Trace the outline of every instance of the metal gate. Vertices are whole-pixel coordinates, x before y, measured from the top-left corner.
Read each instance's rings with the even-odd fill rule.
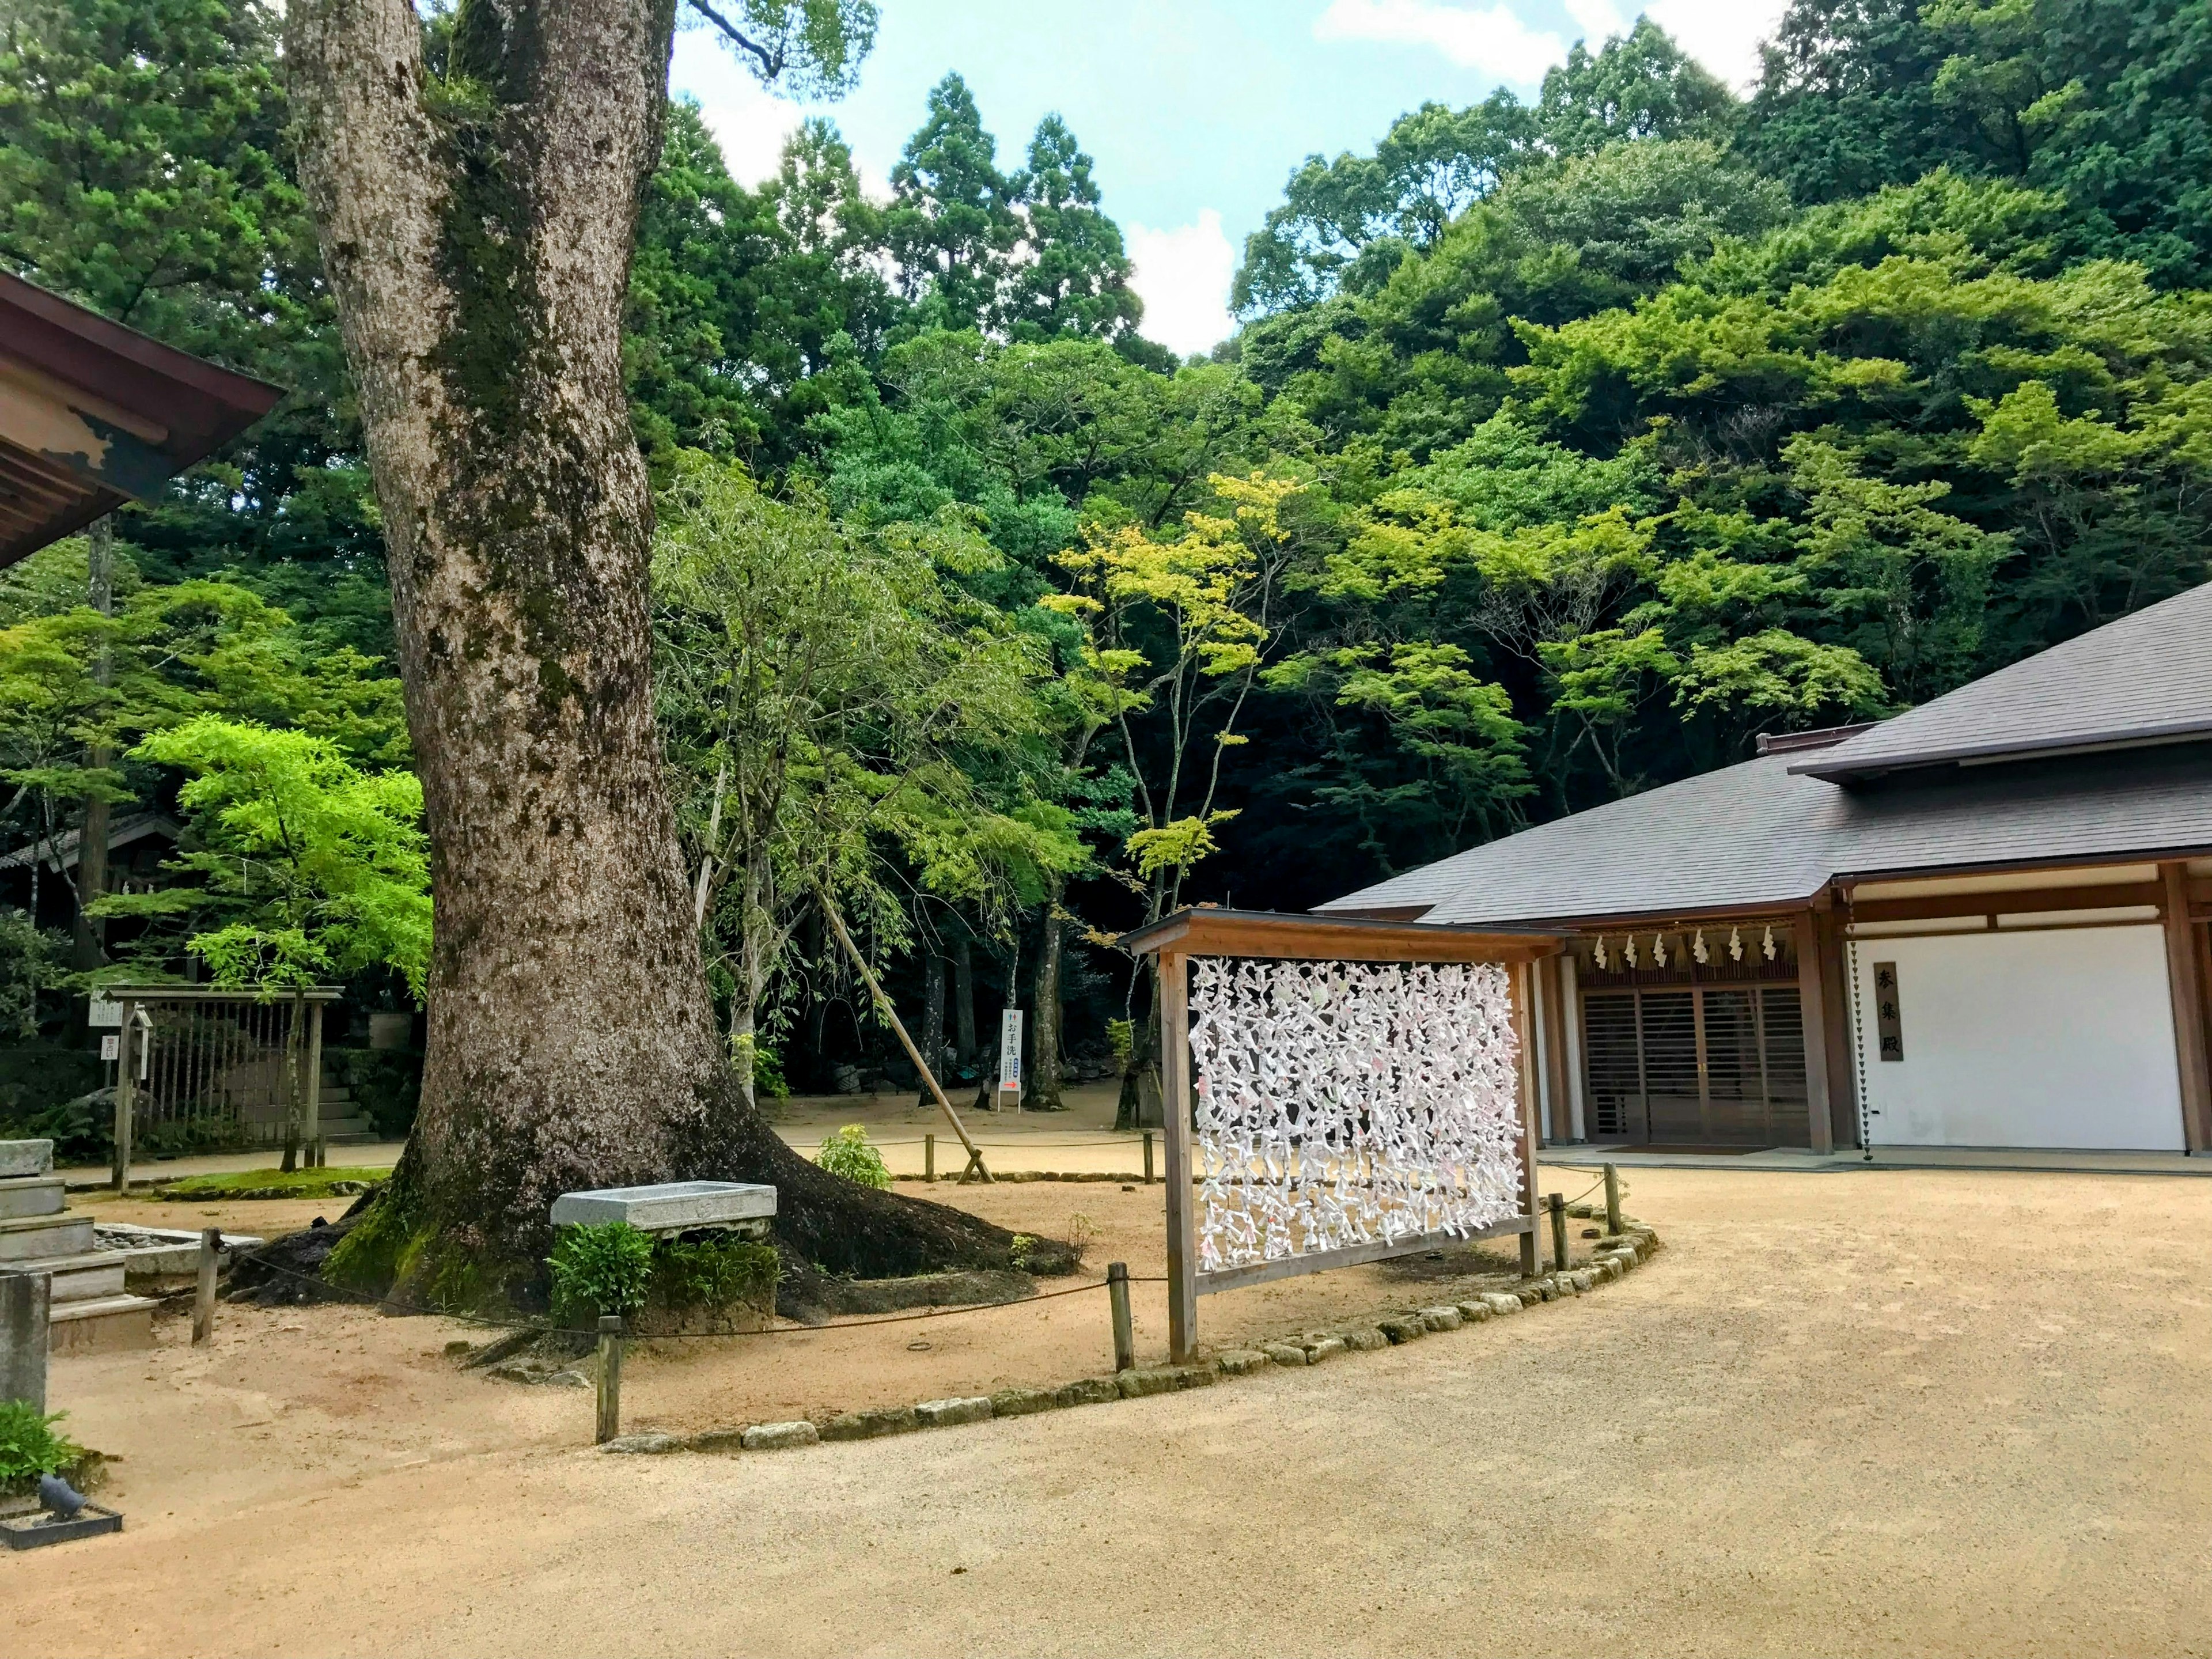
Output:
[[[332,987],[257,996],[250,993],[187,986],[110,988],[94,1006],[94,1022],[116,1026],[113,1173],[118,1190],[127,1182],[133,1155],[155,1150],[174,1152],[283,1143],[314,1165],[324,1159],[319,1109],[323,1009],[342,994]]]
[[[1587,1090],[1594,1138],[1644,1144],[1810,1146],[1804,1036],[1798,990],[1795,985],[1755,985],[1587,991],[1582,998]]]

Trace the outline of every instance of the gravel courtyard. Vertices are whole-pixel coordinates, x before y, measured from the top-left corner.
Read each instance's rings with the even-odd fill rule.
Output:
[[[1591,1297],[1304,1372],[1271,1372],[1200,1392],[799,1453],[617,1460],[555,1438],[516,1399],[461,1433],[416,1431],[388,1397],[333,1398],[315,1412],[209,1428],[217,1456],[167,1463],[117,1419],[73,1422],[94,1443],[126,1453],[112,1498],[131,1517],[122,1537],[0,1560],[0,1653],[1042,1653],[2212,1654],[2212,1180],[1917,1171],[1809,1175],[1639,1170],[1628,1206],[1666,1241],[1649,1266]],[[1584,1178],[1547,1169],[1546,1182],[1578,1192]]]

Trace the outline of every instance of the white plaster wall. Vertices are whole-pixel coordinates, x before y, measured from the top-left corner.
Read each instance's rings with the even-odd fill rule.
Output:
[[[2178,1065],[2162,929],[2151,926],[1857,939],[1854,1035],[1866,1080],[1869,1135],[1875,1145],[2174,1150],[2184,1147]],[[1877,961],[1898,963],[1903,1061],[1878,1059],[1873,968]]]

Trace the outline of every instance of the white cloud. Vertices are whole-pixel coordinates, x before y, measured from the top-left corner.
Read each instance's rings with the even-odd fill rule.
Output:
[[[672,92],[697,100],[708,126],[721,147],[732,176],[750,188],[756,188],[779,172],[783,145],[807,114],[826,114],[836,120],[835,107],[805,109],[767,90],[737,58],[706,32],[685,30],[676,34],[670,79]],[[887,200],[890,193],[887,172],[870,165],[869,158],[855,154],[854,163],[864,192],[877,201]]]
[[[1611,0],[1565,0],[1566,12],[1593,52],[1605,39],[1626,34],[1632,22]]]
[[[803,112],[795,105],[767,91],[734,58],[703,33],[684,30],[677,34],[671,70],[672,90],[697,99],[708,125],[720,145],[732,177],[753,188],[777,173],[784,143],[801,121]]]
[[[1565,58],[1565,45],[1556,33],[1531,30],[1510,7],[1502,3],[1480,8],[1448,4],[1440,0],[1333,0],[1314,25],[1314,38],[1325,41],[1369,41],[1433,46],[1457,66],[1479,70],[1520,84],[1539,81],[1547,68]]]
[[[1227,303],[1237,264],[1237,253],[1224,230],[1221,214],[1211,208],[1201,210],[1195,224],[1158,231],[1132,222],[1125,235],[1134,267],[1132,284],[1145,303],[1142,334],[1182,356],[1207,351],[1235,330]]]
[[[1711,71],[1742,91],[1748,90],[1759,70],[1758,42],[1773,33],[1784,13],[1786,0],[1655,0],[1644,9],[1688,52]]]
[[[1484,6],[1440,0],[1332,0],[1314,25],[1314,38],[1326,41],[1359,41],[1431,46],[1459,67],[1480,70],[1522,86],[1538,82],[1547,68],[1565,59],[1568,43],[1555,33],[1530,27],[1507,0]],[[1630,0],[1561,0],[1577,31],[1594,49],[1607,38],[1626,33],[1637,15],[1646,13],[1700,63],[1741,89],[1747,89],[1758,72],[1757,42],[1777,27],[1787,0],[1653,0],[1640,7]]]

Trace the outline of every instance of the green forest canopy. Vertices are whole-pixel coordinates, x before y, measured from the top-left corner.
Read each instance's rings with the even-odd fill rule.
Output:
[[[2212,16],[2204,0],[1798,0],[1740,99],[1648,21],[1553,70],[1538,97],[1410,111],[1365,154],[1309,158],[1247,247],[1234,292],[1242,326],[1207,359],[1182,362],[1145,338],[1127,254],[1076,137],[1056,115],[1004,153],[957,75],[937,87],[881,201],[866,197],[834,125],[809,120],[758,190],[738,185],[696,106],[674,102],[636,238],[627,361],[638,440],[665,489],[711,459],[835,521],[852,544],[932,568],[930,615],[958,617],[1033,705],[997,742],[927,751],[973,774],[933,799],[976,800],[979,836],[1029,824],[1085,843],[988,890],[923,878],[912,843],[885,836],[867,892],[911,896],[888,939],[979,940],[1020,990],[1041,924],[1122,927],[1177,896],[1294,909],[1517,827],[1745,757],[1758,734],[1881,716],[2212,575]],[[59,546],[0,580],[0,739],[9,846],[70,821],[91,793],[187,811],[157,730],[217,715],[313,734],[330,757],[404,767],[395,731],[379,525],[312,234],[288,159],[273,11],[245,0],[24,0],[0,42],[0,257],[12,269],[170,342],[293,388],[276,415],[160,503],[119,515],[125,601],[111,623],[86,620],[82,544]],[[1123,1000],[1100,955],[1067,981],[1099,1022]],[[693,799],[713,796],[712,745],[684,740]],[[144,670],[91,689],[90,653],[105,648]],[[190,660],[147,644],[188,627]]]

